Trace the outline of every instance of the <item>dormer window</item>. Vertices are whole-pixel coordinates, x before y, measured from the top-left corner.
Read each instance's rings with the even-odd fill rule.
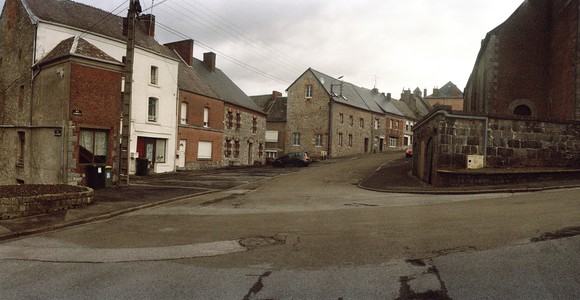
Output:
[[[151,66],[151,74],[150,83],[154,85],[157,85],[158,83],[158,68],[155,66]]]

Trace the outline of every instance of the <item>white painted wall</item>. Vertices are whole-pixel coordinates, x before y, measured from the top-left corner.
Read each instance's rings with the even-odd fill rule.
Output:
[[[138,47],[135,51],[132,105],[131,114],[131,152],[137,152],[137,136],[166,139],[166,156],[165,163],[159,163],[155,165],[154,172],[159,173],[175,171],[176,138],[177,130],[177,95],[178,61],[160,55]],[[62,41],[68,38],[81,34],[82,31],[72,28],[42,22],[38,25],[36,45],[36,61],[40,60]],[[126,47],[125,42],[91,34],[84,34],[82,38],[91,43],[120,62],[126,53]],[[156,122],[148,122],[148,101],[149,97],[159,98],[158,117]],[[158,85],[150,85],[150,69],[152,65],[158,66]]]

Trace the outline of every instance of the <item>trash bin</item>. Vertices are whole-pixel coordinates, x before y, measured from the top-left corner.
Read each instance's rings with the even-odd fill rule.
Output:
[[[144,176],[148,175],[148,166],[149,162],[147,158],[136,158],[136,175],[139,176]]]
[[[105,187],[108,188],[112,186],[112,166],[105,166],[104,170],[105,172]]]
[[[105,175],[104,166],[100,165],[87,165],[86,170],[87,186],[88,186],[94,189],[104,188],[105,186]]]

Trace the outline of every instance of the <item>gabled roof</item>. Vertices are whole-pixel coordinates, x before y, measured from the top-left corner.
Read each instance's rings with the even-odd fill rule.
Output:
[[[264,113],[249,96],[244,93],[227,75],[217,68],[213,72],[208,69],[204,63],[204,62],[197,59],[193,59],[191,68],[198,74],[217,96],[217,98],[225,102],[252,110],[260,113]]]
[[[110,63],[119,64],[123,64],[84,39],[77,36],[69,38],[61,42],[46,55],[39,63],[40,64],[46,63],[53,60],[70,55],[89,58],[98,60]]]
[[[378,103],[383,95],[368,89],[363,88],[347,82],[342,81],[310,68],[307,70],[313,73],[320,83],[325,89],[329,96],[336,102],[362,109],[371,111],[377,113],[384,113]]]
[[[86,31],[101,35],[124,42],[128,39],[123,35],[123,21],[122,17],[117,16],[103,10],[87,5],[67,0],[20,0],[24,5],[33,23],[45,21],[43,22],[55,23],[74,28],[81,31]],[[139,30],[136,30],[136,45],[150,50],[171,58],[177,59],[176,55],[166,47],[158,43],[154,38]]]
[[[439,88],[437,94],[432,94],[426,97],[429,98],[463,98],[463,93],[455,84],[450,81],[443,86],[444,87]]]
[[[395,106],[402,114],[404,116],[410,119],[415,120],[417,119],[417,115],[411,110],[407,104],[402,101],[397,100],[393,99],[391,102],[391,104]]]
[[[178,88],[185,91],[209,97],[211,98],[220,99],[219,97],[205,81],[194,69],[183,62],[180,62],[179,66],[178,81]]]
[[[271,95],[260,95],[258,96],[251,96],[251,98],[263,111],[267,113],[267,121],[278,122],[286,122],[287,104],[287,97],[274,97]]]

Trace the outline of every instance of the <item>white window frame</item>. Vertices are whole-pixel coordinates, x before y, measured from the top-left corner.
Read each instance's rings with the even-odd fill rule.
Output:
[[[398,139],[393,137],[389,137],[389,147],[393,148],[396,147],[397,147],[397,143]]]
[[[309,84],[311,85],[306,85],[305,92],[305,96],[307,99],[311,99],[313,96],[313,85]]]
[[[150,83],[154,85],[158,85],[159,76],[159,70],[157,66],[152,65],[151,67],[150,76]]]
[[[212,142],[204,141],[199,141],[198,144],[198,157],[196,157],[200,160],[211,160],[212,158],[213,143]]]
[[[292,135],[292,140],[293,146],[300,146],[300,142],[301,136],[300,132],[294,132]]]
[[[324,138],[323,134],[316,134],[315,137],[315,147],[321,147],[323,146],[323,142]]]
[[[210,109],[208,107],[204,107],[203,112],[203,127],[208,127],[210,126],[209,121],[209,115]]]
[[[187,117],[188,103],[186,102],[181,102],[180,113],[180,124],[187,124]]]
[[[157,122],[158,116],[157,118],[158,112],[158,105],[159,99],[154,97],[149,97],[148,104],[148,121],[151,122]]]

